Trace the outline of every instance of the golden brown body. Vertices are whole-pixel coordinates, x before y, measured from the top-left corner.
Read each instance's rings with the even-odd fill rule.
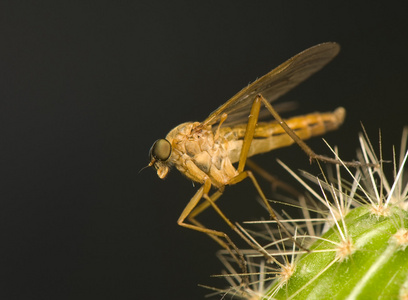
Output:
[[[230,127],[213,128],[210,124],[206,126],[198,122],[188,122],[180,125],[171,130],[166,138],[170,143],[173,150],[167,164],[175,166],[183,174],[192,180],[202,184],[209,177],[212,185],[219,188],[225,186],[234,177],[239,174],[233,164],[239,161],[247,124],[241,124]],[[336,129],[343,123],[345,112],[344,108],[339,108],[331,113],[315,113],[288,119],[285,123],[303,140]],[[293,140],[276,121],[271,122],[259,122],[255,128],[254,135],[247,157],[266,152],[293,144]]]

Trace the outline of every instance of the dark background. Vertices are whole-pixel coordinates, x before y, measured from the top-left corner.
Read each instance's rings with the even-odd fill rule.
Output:
[[[118,3],[71,1],[59,5],[53,2],[1,1],[0,6],[0,173],[0,299],[143,299],[202,299],[208,291],[196,285],[200,283],[223,287],[224,281],[211,279],[210,274],[219,274],[222,266],[214,256],[218,246],[204,235],[178,227],[176,221],[184,206],[197,188],[175,171],[163,182],[150,169],[138,173],[148,162],[147,152],[154,140],[165,136],[170,129],[184,121],[205,119],[208,114],[247,84],[300,51],[321,42],[336,41],[343,47],[340,54],[329,66],[282,99],[298,101],[299,107],[292,115],[344,106],[349,114],[341,130],[324,136],[333,145],[339,145],[345,159],[352,159],[358,144],[357,135],[362,120],[376,147],[378,143],[378,129],[382,128],[385,158],[390,159],[392,143],[398,145],[402,126],[406,124],[408,89],[408,24],[403,1],[374,3],[365,1],[342,2],[312,1],[259,1],[244,5],[233,1],[125,1]],[[255,192],[249,183],[230,188],[220,204],[233,220],[246,220],[256,216],[250,211],[255,205]],[[307,158],[296,146],[262,156],[258,159],[272,174],[285,176],[274,160],[278,157],[295,168],[310,169]],[[329,153],[318,137],[309,143],[318,153]],[[234,202],[234,195],[246,195],[249,201]],[[215,224],[217,217],[208,212],[207,224]]]

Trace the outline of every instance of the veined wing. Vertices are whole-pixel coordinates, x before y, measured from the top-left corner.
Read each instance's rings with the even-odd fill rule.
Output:
[[[253,101],[256,95],[261,94],[270,102],[275,100],[293,88],[326,65],[329,62],[338,54],[340,47],[337,43],[331,42],[327,42],[316,45],[301,52],[288,60],[251,84],[244,88],[229,100],[209,115],[203,123],[206,125],[211,125],[217,123],[223,113],[229,114],[224,125],[232,125],[247,118]]]

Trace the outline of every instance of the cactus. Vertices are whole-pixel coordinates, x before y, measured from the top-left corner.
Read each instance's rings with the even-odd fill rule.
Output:
[[[300,177],[281,162],[279,163],[298,180],[307,190],[298,200],[305,219],[292,220],[287,215],[280,218],[294,234],[294,239],[282,238],[273,221],[246,222],[264,226],[262,231],[241,228],[244,233],[263,248],[272,258],[268,261],[257,250],[242,250],[248,265],[247,283],[242,283],[242,277],[233,267],[233,263],[225,251],[220,251],[218,255],[228,271],[223,275],[229,280],[230,288],[218,291],[225,296],[229,295],[234,299],[408,299],[408,221],[407,202],[408,186],[404,176],[408,154],[406,147],[408,129],[405,127],[400,152],[400,161],[386,164],[377,158],[367,138],[360,134],[361,151],[358,158],[364,166],[354,169],[343,166],[336,166],[335,176],[315,177],[305,172]],[[384,170],[392,165],[394,170],[392,181],[388,181]],[[304,249],[297,249],[293,243],[293,239],[303,245]],[[315,201],[314,208],[307,204],[311,200]],[[313,181],[312,185],[306,181]],[[335,151],[333,152],[340,161]]]

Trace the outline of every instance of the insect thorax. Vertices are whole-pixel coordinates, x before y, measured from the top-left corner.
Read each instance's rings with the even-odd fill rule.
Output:
[[[197,182],[203,183],[207,177],[211,179],[213,185],[217,187],[221,187],[227,184],[231,178],[238,174],[235,168],[233,167],[229,157],[229,141],[222,135],[218,135],[212,130],[212,126],[204,126],[198,122],[191,122],[181,124],[168,133],[166,138],[172,144],[173,150],[170,161],[179,171],[189,178]]]

